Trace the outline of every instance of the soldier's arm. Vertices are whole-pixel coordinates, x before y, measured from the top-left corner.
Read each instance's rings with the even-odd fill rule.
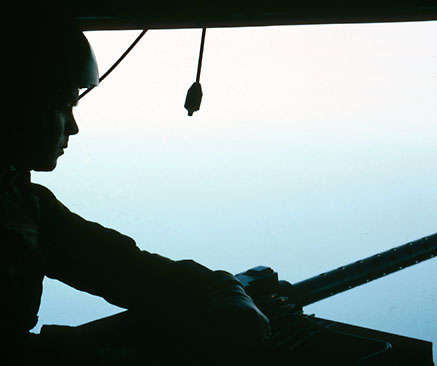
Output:
[[[227,275],[222,272],[217,273],[191,260],[174,261],[159,255],[140,250],[131,238],[111,229],[106,228],[99,224],[88,221],[70,211],[56,199],[48,189],[42,186],[33,185],[39,198],[41,218],[41,241],[44,253],[47,276],[61,281],[75,288],[105,298],[108,302],[127,309],[145,306],[160,306],[177,301],[180,306],[197,307],[199,311],[205,308],[208,295],[208,289],[214,282]]]

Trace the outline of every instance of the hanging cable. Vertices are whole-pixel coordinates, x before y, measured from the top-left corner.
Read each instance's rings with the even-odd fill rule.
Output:
[[[99,78],[99,83],[103,81],[120,63],[129,53],[132,50],[145,34],[147,31],[147,29],[144,29],[128,48],[126,50],[112,66]],[[79,99],[80,99],[90,92],[96,86],[92,86],[79,95]]]
[[[206,31],[206,27],[203,27],[201,41],[198,64],[196,80],[188,90],[184,106],[187,110],[189,116],[192,116],[194,112],[199,110],[203,93],[202,92],[200,81],[200,77],[203,57],[204,46]]]
[[[202,31],[201,42],[199,54],[198,67],[197,71],[196,82],[199,83],[200,81],[200,76],[202,64],[204,47],[205,38],[206,32],[206,28],[204,27]]]

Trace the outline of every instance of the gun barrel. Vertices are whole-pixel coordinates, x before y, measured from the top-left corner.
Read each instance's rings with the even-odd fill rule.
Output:
[[[300,306],[305,306],[371,281],[431,258],[437,255],[437,233],[391,249],[330,271],[294,284],[293,285],[292,296]]]

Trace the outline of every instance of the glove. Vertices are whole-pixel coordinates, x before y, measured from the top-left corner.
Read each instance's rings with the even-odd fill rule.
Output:
[[[225,272],[219,271],[223,277],[225,273],[225,278],[217,282],[210,290],[208,321],[216,335],[223,337],[235,345],[248,346],[252,346],[266,341],[270,335],[270,324],[268,319],[257,307],[253,301],[246,293],[241,283],[233,276]]]

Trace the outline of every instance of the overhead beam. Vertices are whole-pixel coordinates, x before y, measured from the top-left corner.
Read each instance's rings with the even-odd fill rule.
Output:
[[[383,0],[377,1],[335,0],[329,1],[287,0],[201,0],[170,1],[156,0],[76,0],[73,6],[74,13],[84,30],[139,29],[156,29],[199,28],[205,26],[210,28],[285,25],[358,23],[429,21],[437,19],[437,0],[417,0],[403,1]]]

